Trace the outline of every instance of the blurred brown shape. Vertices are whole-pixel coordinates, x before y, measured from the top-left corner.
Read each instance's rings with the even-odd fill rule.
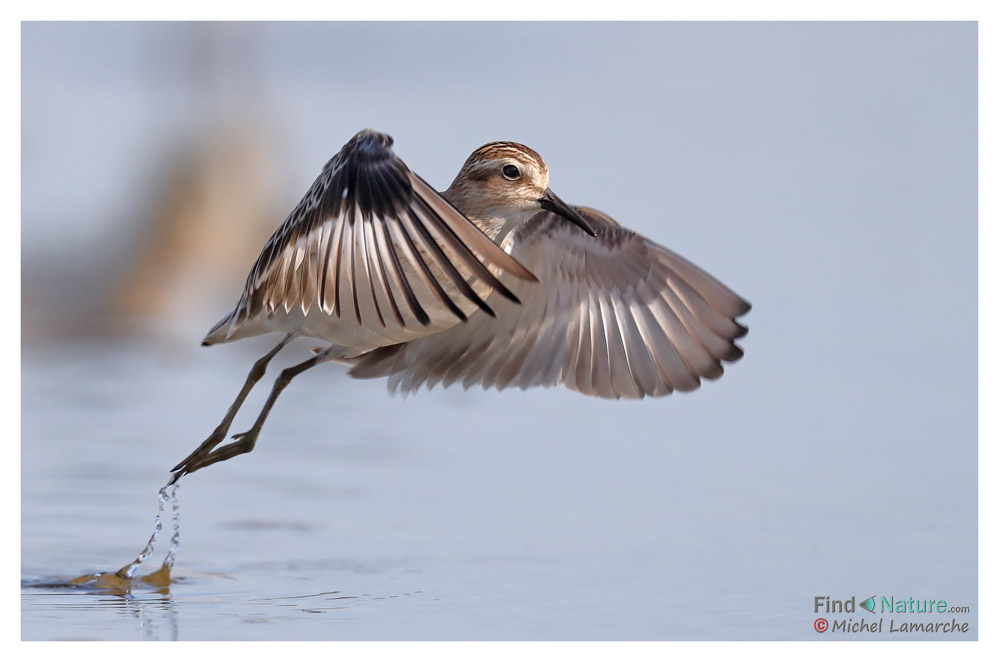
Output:
[[[136,141],[127,147],[137,151],[140,173],[87,173],[92,177],[112,177],[121,183],[117,205],[98,209],[81,204],[80,215],[101,230],[86,243],[53,231],[49,243],[22,254],[21,305],[22,345],[44,345],[50,341],[130,336],[178,340],[195,347],[202,334],[236,301],[248,271],[262,246],[293,204],[276,200],[285,188],[283,152],[273,150],[274,115],[270,112],[265,79],[260,72],[260,48],[267,26],[236,23],[187,23],[165,28],[136,24],[127,29],[143,36],[120,53],[139,62],[144,75],[139,81],[120,80],[110,98],[125,98],[148,110],[148,129],[168,131],[167,140]],[[58,218],[34,217],[21,221],[58,227]],[[93,102],[108,90],[83,88]]]
[[[235,301],[247,272],[262,246],[281,220],[274,203],[278,189],[264,144],[250,129],[231,129],[209,137],[182,153],[168,166],[158,191],[153,191],[148,220],[112,287],[108,309],[112,316],[134,318],[189,318],[203,312],[222,314],[224,310],[211,310],[226,293]]]

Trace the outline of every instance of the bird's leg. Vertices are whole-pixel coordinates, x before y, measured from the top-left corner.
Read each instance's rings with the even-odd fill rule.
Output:
[[[233,436],[234,441],[211,452],[187,462],[175,475],[174,482],[182,475],[193,472],[218,462],[226,460],[237,455],[252,452],[260,431],[267,417],[277,398],[294,377],[312,367],[329,359],[327,352],[322,352],[312,358],[283,370],[277,379],[258,417],[251,428],[247,431]]]
[[[190,473],[192,464],[206,456],[224,440],[237,413],[248,395],[257,382],[262,378],[271,359],[298,334],[293,332],[288,334],[270,351],[255,362],[242,388],[223,419],[210,436],[195,449],[189,456],[179,463],[170,471],[175,474],[169,484],[175,483],[184,473]]]

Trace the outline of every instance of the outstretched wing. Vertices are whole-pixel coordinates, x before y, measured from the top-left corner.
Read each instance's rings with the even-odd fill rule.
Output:
[[[538,284],[520,283],[514,288],[524,305],[508,305],[494,297],[496,318],[475,313],[468,323],[434,335],[370,352],[356,359],[350,375],[357,377],[390,376],[389,389],[407,392],[439,383],[502,387],[564,384],[575,391],[607,398],[641,398],[697,389],[701,378],[715,379],[723,374],[722,363],[739,359],[744,352],[733,342],[748,331],[735,320],[749,310],[751,305],[698,267],[678,255],[623,227],[596,210],[577,208],[597,232],[595,239],[550,212],[539,213],[513,234],[510,254],[539,277]]]
[[[515,303],[517,298],[495,275],[500,270],[531,281],[535,277],[499,247],[391,152],[392,139],[384,134],[362,130],[329,161],[302,200],[267,243],[250,271],[242,296],[233,313],[218,326],[228,323],[227,336],[242,324],[262,313],[269,315],[299,307],[304,316],[315,306],[331,316],[352,316],[358,325],[391,330],[416,325],[429,326],[466,320],[469,313],[477,309],[488,316],[495,314],[485,300],[492,291]]]

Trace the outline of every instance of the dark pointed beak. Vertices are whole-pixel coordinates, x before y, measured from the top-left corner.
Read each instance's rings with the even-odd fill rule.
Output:
[[[594,229],[586,219],[556,195],[548,188],[544,192],[539,201],[541,208],[556,213],[579,227],[592,236],[596,236]]]

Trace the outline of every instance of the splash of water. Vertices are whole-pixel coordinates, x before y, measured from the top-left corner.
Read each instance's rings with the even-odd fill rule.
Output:
[[[179,549],[180,539],[180,519],[179,502],[176,495],[180,483],[175,483],[172,488],[170,495],[172,502],[172,517],[173,533],[171,539],[171,546],[165,559],[163,565],[168,571],[172,570]]]
[[[134,560],[114,573],[119,578],[130,580],[138,568],[150,557],[154,550],[155,544],[163,528],[163,516],[167,503],[173,500],[173,535],[171,541],[171,548],[160,570],[143,579],[148,580],[151,576],[160,579],[158,575],[162,574],[168,579],[170,570],[174,563],[179,546],[179,505],[176,499],[178,484],[174,484],[168,493],[169,483],[159,490],[159,506],[154,522],[154,530],[144,548]]]

